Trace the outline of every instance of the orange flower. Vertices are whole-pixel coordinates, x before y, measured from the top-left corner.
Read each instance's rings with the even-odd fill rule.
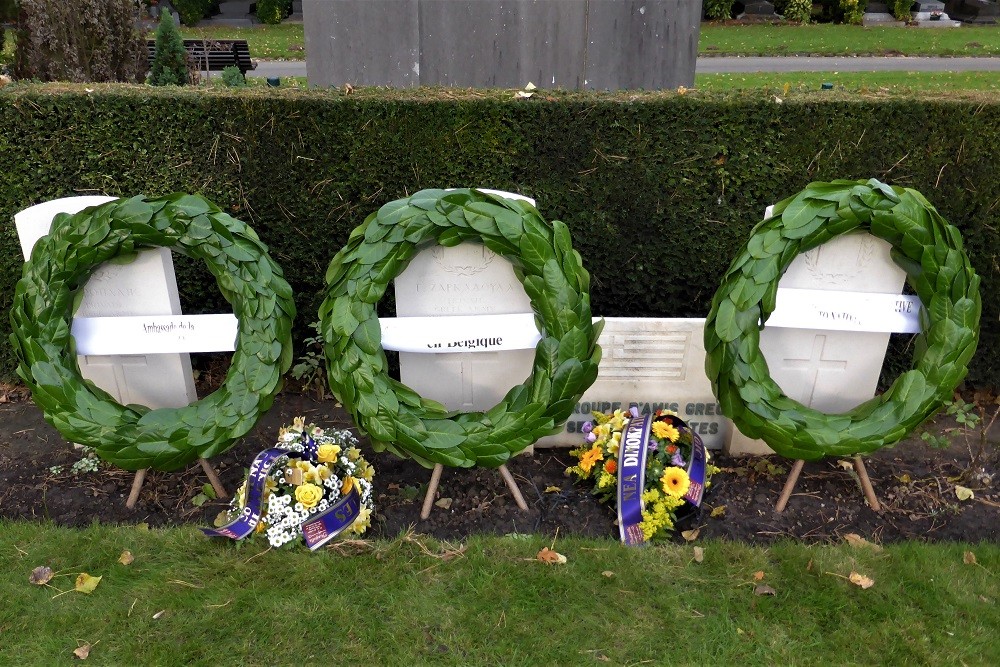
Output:
[[[603,458],[601,447],[596,445],[584,453],[580,456],[579,468],[585,473],[589,474],[594,465]]]
[[[609,459],[605,462],[604,469],[608,474],[614,474],[617,469],[617,465],[615,459]]]

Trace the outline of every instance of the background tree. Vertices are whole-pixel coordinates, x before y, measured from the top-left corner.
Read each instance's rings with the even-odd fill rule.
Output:
[[[17,0],[0,0],[0,53],[3,50],[5,42],[5,29],[3,24],[13,22],[17,15]]]
[[[145,42],[137,27],[134,1],[127,0],[18,0],[20,9],[16,31],[16,44],[14,60],[14,74],[17,78],[50,81],[95,82],[140,82],[144,77],[147,63]]]

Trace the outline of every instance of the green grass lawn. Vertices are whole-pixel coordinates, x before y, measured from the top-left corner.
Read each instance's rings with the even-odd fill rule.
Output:
[[[724,25],[703,23],[700,30],[699,55],[725,55],[774,56],[800,54],[805,55],[885,55],[964,56],[1000,56],[1000,27],[964,27],[952,29],[929,29],[902,27],[868,27],[826,24],[798,25]]]
[[[714,541],[701,544],[701,563],[693,545],[629,549],[609,540],[558,539],[527,536],[470,539],[462,548],[411,537],[367,544],[352,553],[265,550],[259,545],[207,540],[193,528],[156,530],[98,526],[75,530],[35,524],[0,522],[0,664],[65,665],[78,645],[90,644],[89,664],[355,664],[538,665],[649,664],[833,664],[1000,665],[1000,576],[1000,545],[901,544],[884,547],[810,546],[788,542],[766,548]],[[542,547],[550,545],[569,559],[565,565],[545,565],[534,558]],[[103,579],[89,596],[72,590],[81,571]],[[46,587],[29,583],[29,574],[40,565],[57,573]],[[875,582],[868,589],[851,582],[852,572]],[[118,561],[126,549],[135,559],[129,566]]]
[[[783,93],[822,90],[822,83],[831,83],[836,91],[866,94],[884,94],[940,93],[968,91],[1000,92],[1000,72],[802,72],[798,73],[758,73],[702,74],[696,76],[696,89],[710,91],[749,89],[766,89],[775,91],[779,95]]]

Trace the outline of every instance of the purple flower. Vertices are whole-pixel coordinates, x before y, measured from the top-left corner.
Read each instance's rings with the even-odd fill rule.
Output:
[[[592,443],[596,441],[597,437],[594,433],[591,432],[586,435],[586,441]]]
[[[650,438],[647,445],[647,451],[657,451],[658,447],[658,443],[654,438]]]
[[[675,452],[671,460],[672,465],[679,467],[683,467],[685,465],[685,461],[683,457],[679,452]]]
[[[588,421],[583,424],[582,428],[582,432],[585,433],[589,433],[593,430],[593,426],[592,422]]]
[[[630,412],[632,418],[636,418],[639,417],[639,411],[637,406],[634,405],[629,407],[629,414]]]

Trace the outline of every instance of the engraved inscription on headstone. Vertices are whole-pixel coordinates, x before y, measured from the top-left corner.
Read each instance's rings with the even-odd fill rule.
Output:
[[[514,273],[511,263],[479,244],[465,243],[454,247],[435,246],[417,254],[394,282],[397,317],[465,315],[494,315],[532,312],[530,301]],[[490,409],[514,386],[523,382],[531,372],[534,349],[491,352],[438,354],[399,352],[401,381],[422,395],[440,402],[452,410],[470,411]],[[521,199],[534,204],[533,200],[519,195],[486,190],[513,199]]]
[[[628,408],[631,402],[638,403],[640,413],[647,414],[662,410],[673,411],[683,418],[710,448],[721,448],[732,426],[731,422],[723,416],[705,372],[704,319],[606,318],[604,329],[599,340],[603,353],[597,380],[584,395],[569,419],[563,432],[540,440],[539,446],[568,445],[576,446],[582,442],[582,426],[593,418],[591,413]]]
[[[96,269],[84,289],[84,296],[74,317],[91,317],[121,315],[175,315],[181,312],[170,251],[165,248],[142,250],[130,264],[105,263]],[[105,355],[79,357],[80,373],[123,403],[137,403],[153,408],[184,406],[197,399],[189,355],[183,354]],[[54,216],[59,213],[76,213],[88,207],[111,201],[113,197],[92,196],[62,198],[33,206],[16,214],[15,221],[25,260],[38,239],[47,234]]]

